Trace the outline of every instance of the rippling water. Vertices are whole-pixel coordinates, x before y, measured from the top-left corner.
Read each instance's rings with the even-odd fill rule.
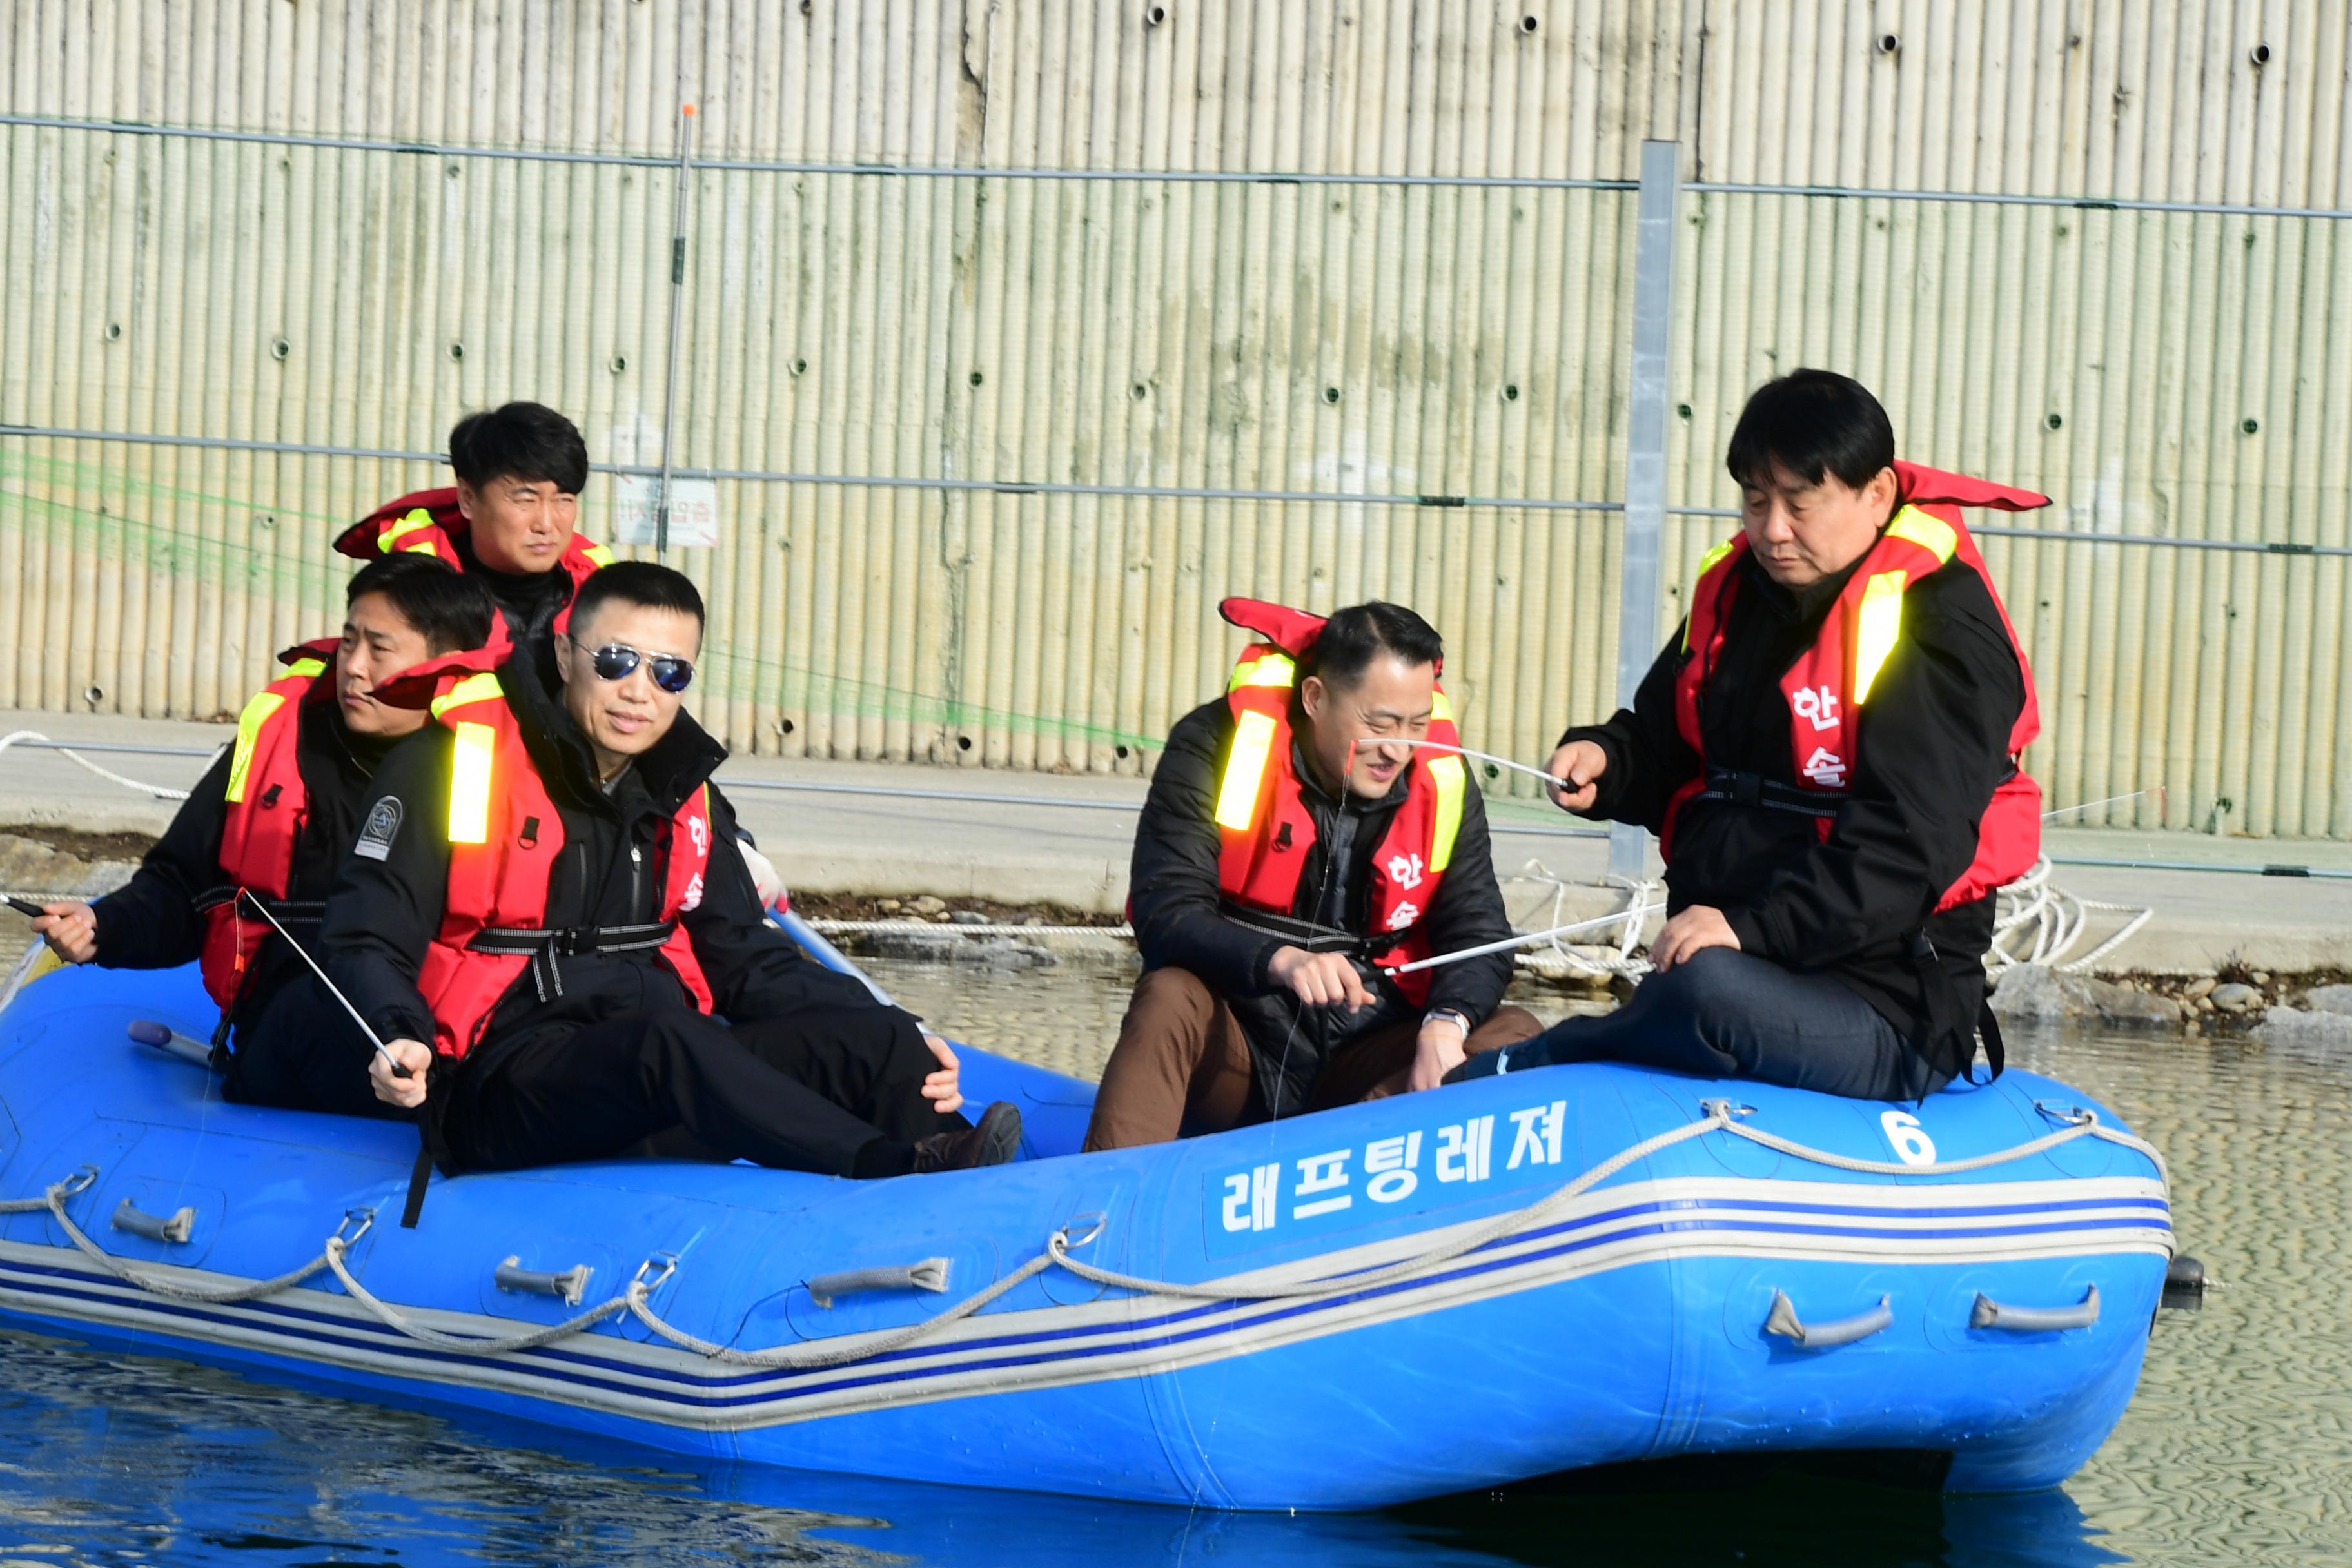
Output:
[[[173,1362],[107,1353],[25,1332],[0,1332],[0,1568],[74,1563],[674,1564],[753,1563],[1106,1565],[1138,1563],[1829,1565],[2352,1563],[2352,1311],[2345,1263],[2352,1202],[2352,1062],[2252,1047],[2047,1035],[2011,1039],[2013,1059],[2097,1094],[2168,1152],[2179,1233],[2221,1282],[2201,1313],[2163,1313],[2137,1399],[2110,1442],[2063,1490],[2027,1498],[1948,1499],[1803,1477],[1643,1476],[1637,1490],[1442,1502],[1343,1519],[1240,1517],[690,1465],[533,1427],[362,1405]],[[1012,977],[907,965],[875,966],[900,999],[956,1032],[1073,1071],[1097,1070],[1125,1005],[1125,975],[1072,969]]]

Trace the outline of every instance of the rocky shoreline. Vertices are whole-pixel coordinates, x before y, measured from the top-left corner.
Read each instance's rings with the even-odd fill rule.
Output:
[[[2032,965],[2011,966],[1996,977],[1990,1000],[1993,1010],[2007,1023],[2093,1026],[2118,1031],[2200,1036],[2243,1036],[2273,1043],[2352,1047],[2352,975],[2336,968],[2286,974],[2233,963],[2214,973],[2197,974],[2128,973],[2108,979]]]

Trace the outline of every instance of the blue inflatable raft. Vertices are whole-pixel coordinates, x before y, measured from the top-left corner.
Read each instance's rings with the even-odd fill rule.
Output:
[[[738,1166],[636,1160],[436,1182],[417,1229],[397,1224],[416,1138],[400,1125],[226,1105],[207,1071],[126,1037],[135,1019],[205,1033],[210,1011],[192,970],[145,974],[67,970],[29,984],[0,1019],[0,1315],[86,1338],[394,1400],[464,1405],[708,1458],[878,1477],[1241,1509],[1354,1509],[1506,1484],[1578,1467],[1677,1455],[1825,1449],[1903,1451],[1951,1490],[2024,1490],[2060,1482],[2105,1438],[2133,1391],[2173,1243],[2161,1162],[2102,1110],[2063,1085],[2022,1072],[1898,1106],[1595,1065],[1549,1068],[1151,1149],[1078,1156],[1092,1086],[970,1050],[966,1094],[1017,1100],[1029,1129],[1021,1162],[995,1169],[864,1184]]]

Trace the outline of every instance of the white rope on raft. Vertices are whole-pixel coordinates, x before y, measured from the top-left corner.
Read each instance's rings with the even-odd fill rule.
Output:
[[[139,781],[113,772],[41,733],[30,731],[17,731],[0,737],[0,752],[4,752],[20,742],[40,742],[102,779],[161,800],[184,801],[189,798],[189,791]]]
[[[849,1365],[905,1348],[971,1316],[1032,1278],[1055,1266],[1097,1285],[1174,1299],[1242,1301],[1307,1299],[1353,1293],[1402,1279],[1555,1220],[1568,1205],[1616,1172],[1674,1145],[1714,1132],[1735,1136],[1801,1160],[1856,1173],[1898,1178],[1947,1176],[2023,1159],[2087,1136],[2138,1152],[2155,1165],[2159,1182],[2169,1184],[2165,1162],[2154,1146],[2131,1134],[2104,1126],[2094,1110],[2070,1107],[2054,1131],[2004,1151],[1916,1166],[1822,1151],[1741,1123],[1753,1109],[1714,1098],[1702,1102],[1702,1119],[1641,1140],[1532,1202],[1402,1260],[1374,1268],[1301,1280],[1235,1283],[1171,1281],[1097,1268],[1069,1256],[1099,1237],[1107,1223],[1100,1215],[1075,1239],[1067,1224],[1049,1233],[1042,1251],[992,1284],[931,1317],[898,1330],[746,1351],[700,1339],[668,1323],[650,1307],[649,1297],[681,1267],[673,1254],[646,1260],[622,1292],[562,1322],[502,1337],[454,1334],[424,1327],[369,1291],[344,1264],[349,1250],[373,1222],[373,1210],[351,1210],[314,1259],[275,1279],[215,1287],[184,1284],[133,1268],[99,1247],[68,1215],[65,1203],[94,1184],[99,1172],[89,1165],[33,1198],[0,1201],[0,1215],[47,1210],[80,1250],[126,1284],[173,1299],[213,1302],[246,1301],[280,1293],[326,1267],[355,1302],[390,1329],[430,1348],[471,1357],[519,1354],[576,1335],[625,1310],[667,1342],[723,1364],[774,1370],[817,1370]]]
[[[824,935],[898,932],[980,936],[1097,936],[1131,941],[1135,933],[1131,925],[1027,925],[1005,922],[967,923],[906,919],[852,920],[802,917],[809,928]]]

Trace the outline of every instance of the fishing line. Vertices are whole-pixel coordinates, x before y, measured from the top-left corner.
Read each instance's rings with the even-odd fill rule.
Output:
[[[1393,744],[1435,750],[1478,760],[1537,778],[1554,789],[1571,788],[1570,782],[1557,775],[1508,758],[1450,743],[1421,739],[1368,737],[1350,744],[1351,756],[1356,746],[1382,746]]]
[[[1388,972],[1392,975],[1401,975],[1504,951],[1538,942],[1602,928],[1630,920],[1638,920],[1664,910],[1664,904],[1646,904],[1546,930],[1527,933],[1406,963]]]
[[[2046,824],[2059,817],[2153,795],[2161,815],[2166,796],[2166,787],[2159,785],[2044,812],[2041,820]]]

